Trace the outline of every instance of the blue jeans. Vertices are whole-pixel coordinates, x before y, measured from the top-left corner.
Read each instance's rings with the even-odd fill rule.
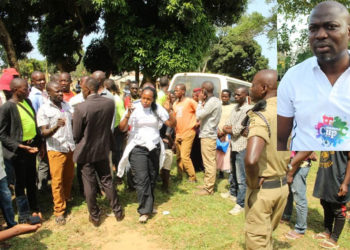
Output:
[[[289,221],[291,217],[292,213],[293,205],[293,199],[295,202],[296,214],[296,218],[295,231],[300,234],[304,234],[306,230],[307,226],[307,221],[308,205],[306,195],[306,179],[310,169],[310,167],[303,167],[298,170],[294,176],[293,182],[290,187],[290,191],[285,209],[282,218]]]
[[[7,178],[5,177],[0,180],[0,206],[2,210],[3,214],[7,224],[7,228],[13,227],[13,226],[17,224],[14,219],[14,211],[12,205],[11,193],[8,187],[8,185]]]
[[[244,161],[246,150],[243,150],[238,152],[236,151],[232,151],[231,154],[232,167],[231,172],[229,176],[229,182],[230,186],[229,188],[230,194],[236,197],[237,197],[237,199],[236,203],[242,207],[244,207],[245,198],[246,190],[246,178]]]
[[[13,166],[11,161],[6,159],[4,159],[5,169],[6,174],[7,176],[7,180],[8,184],[16,185],[15,184],[15,175]]]

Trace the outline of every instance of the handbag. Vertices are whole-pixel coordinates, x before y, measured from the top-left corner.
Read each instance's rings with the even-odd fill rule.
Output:
[[[229,145],[231,137],[232,136],[228,135],[228,141],[226,141],[222,142],[218,137],[216,140],[216,149],[221,151],[225,153],[227,152]]]

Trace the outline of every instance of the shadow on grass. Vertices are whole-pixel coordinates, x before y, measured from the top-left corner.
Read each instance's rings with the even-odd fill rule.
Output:
[[[43,216],[43,220],[48,220],[53,214],[53,209],[54,205],[53,202],[53,198],[51,190],[51,185],[48,185],[48,190],[43,192],[38,192],[38,203]],[[71,213],[73,208],[81,206],[85,201],[85,198],[80,195],[77,179],[75,174],[75,178],[74,178],[72,187],[71,196],[74,200],[67,202],[66,213],[67,215]]]
[[[307,230],[316,233],[322,232],[323,230],[323,217],[317,209],[308,207],[307,226]],[[295,208],[293,208],[293,213],[291,218],[287,225],[289,225],[291,229],[295,229],[294,228],[296,221],[296,219]]]
[[[38,229],[40,230],[27,237],[17,237],[13,238],[7,242],[11,245],[9,249],[48,249],[48,248],[44,243],[40,242],[41,239],[49,237],[52,233],[52,231],[47,229],[41,229],[43,230]]]

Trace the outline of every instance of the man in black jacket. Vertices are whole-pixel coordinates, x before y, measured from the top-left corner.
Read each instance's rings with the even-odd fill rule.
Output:
[[[99,82],[92,78],[88,78],[82,90],[85,102],[78,104],[75,109],[73,116],[73,135],[76,146],[73,158],[74,161],[82,165],[82,172],[84,191],[90,215],[89,220],[95,226],[99,226],[100,220],[100,211],[96,201],[96,171],[101,181],[101,184],[105,192],[118,222],[124,218],[122,206],[119,204],[116,190],[113,184],[110,172],[108,157],[112,140],[112,132],[110,128],[115,108],[114,102],[108,98],[104,98],[98,94]]]
[[[28,97],[29,93],[27,83],[24,79],[16,78],[11,81],[10,87],[13,95],[10,100],[0,107],[0,137],[3,147],[4,158],[11,161],[15,171],[16,180],[15,189],[16,201],[19,214],[19,223],[24,222],[31,214],[30,209],[34,212],[38,211],[36,195],[36,154],[41,141],[39,132],[36,125],[35,112]]]

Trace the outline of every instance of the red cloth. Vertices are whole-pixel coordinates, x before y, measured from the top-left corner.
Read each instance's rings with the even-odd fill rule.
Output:
[[[195,88],[194,90],[193,88],[193,93],[200,92],[201,90],[201,88]]]
[[[4,72],[0,79],[0,90],[5,90],[10,91],[10,84],[14,77],[13,75],[6,72],[5,74]]]
[[[3,73],[7,73],[13,76],[19,76],[19,74],[15,68],[5,68],[3,71]]]

